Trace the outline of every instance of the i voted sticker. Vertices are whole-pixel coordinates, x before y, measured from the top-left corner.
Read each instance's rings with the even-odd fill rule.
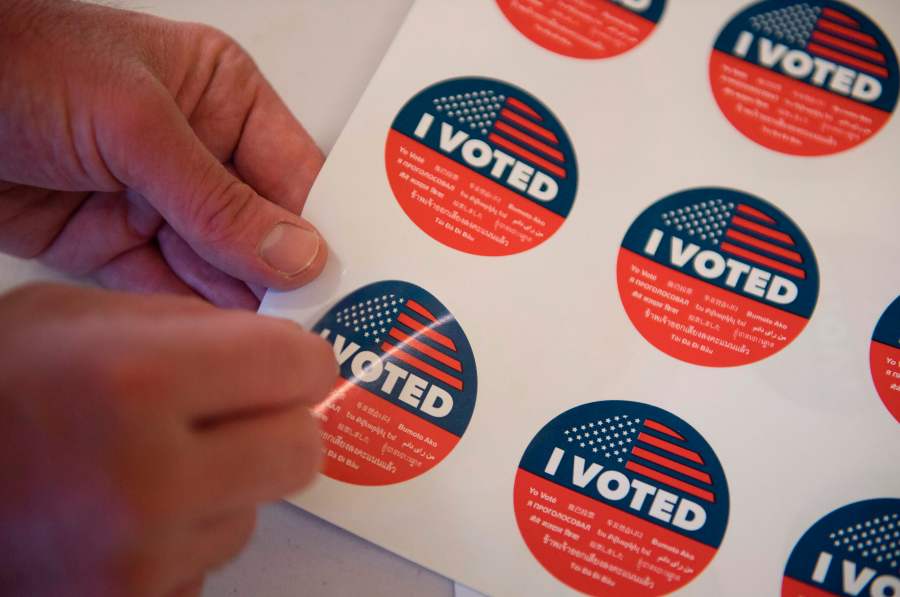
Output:
[[[729,22],[717,39],[709,62],[709,74],[716,101],[727,119],[746,136],[767,148],[788,154],[804,156],[820,156],[844,151],[865,142],[883,127],[896,107],[898,95],[898,62],[890,42],[878,26],[865,15],[847,4],[834,0],[768,0],[754,4],[740,13]]]
[[[563,583],[586,594],[612,597],[665,595],[685,585],[700,574],[716,554],[726,530],[729,508],[729,494],[724,472],[714,452],[701,435],[683,420],[660,408],[630,401],[600,401],[576,407],[551,420],[533,439],[523,455],[515,478],[514,499],[516,521],[527,547],[542,566]]]
[[[782,597],[894,597],[900,594],[900,499],[882,498],[853,503],[832,512],[819,520],[805,533],[793,549],[785,568],[782,587]]]
[[[387,139],[385,154],[387,175],[394,194],[402,209],[417,226],[435,240],[455,249],[475,255],[502,256],[522,252],[541,244],[557,231],[571,210],[575,197],[578,173],[574,152],[566,133],[557,119],[542,103],[522,90],[497,80],[482,78],[460,78],[442,82],[425,89],[404,106],[394,121]]]
[[[548,50],[569,57],[583,59],[596,59],[609,58],[627,52],[645,40],[654,30],[661,18],[665,5],[665,0],[546,0],[539,2],[524,0],[497,0],[500,9],[513,26],[530,40]]]
[[[416,285],[400,281],[382,281],[358,289],[336,304],[312,329],[332,344],[341,374],[330,396],[314,410],[321,421],[325,459],[323,473],[331,478],[360,485],[384,485],[405,481],[426,472],[442,461],[459,442],[471,418],[475,404],[477,385],[475,360],[465,334],[453,315],[432,295]]]
[[[628,317],[644,338],[662,351],[682,361],[700,365],[721,367],[743,365],[769,357],[791,343],[805,327],[817,301],[819,284],[818,271],[813,251],[802,232],[788,217],[770,203],[740,191],[720,188],[701,188],[678,192],[653,204],[639,216],[626,233],[619,252],[617,266],[618,290]]]
[[[870,349],[870,366],[874,384],[878,394],[891,414],[900,423],[900,296],[898,296],[883,314],[877,324],[873,334]]]

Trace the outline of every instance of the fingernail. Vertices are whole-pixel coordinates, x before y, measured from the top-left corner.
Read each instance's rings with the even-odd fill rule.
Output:
[[[321,239],[316,231],[291,224],[283,222],[276,225],[263,240],[259,249],[259,254],[268,265],[283,275],[292,276],[299,274],[311,266],[320,250]]]

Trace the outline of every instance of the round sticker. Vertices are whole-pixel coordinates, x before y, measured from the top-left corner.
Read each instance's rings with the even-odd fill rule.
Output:
[[[460,78],[442,82],[425,89],[404,106],[394,121],[388,135],[385,155],[388,178],[397,201],[413,222],[432,238],[450,247],[475,255],[504,256],[527,250],[543,242],[557,231],[572,208],[577,187],[577,167],[573,150],[567,135],[553,114],[540,102],[522,90],[502,82],[483,78]]]
[[[793,155],[814,156],[833,154],[863,143],[883,127],[895,108],[898,95],[898,64],[892,45],[876,24],[851,6],[834,0],[767,0],[748,7],[731,20],[718,37],[711,55],[709,68],[711,84],[717,103],[730,122],[746,136],[769,149]]]
[[[781,597],[828,597],[832,596],[851,597],[888,597],[900,595],[900,503],[900,499],[884,498],[856,502],[834,511],[819,520],[802,537],[793,550],[785,567]]]
[[[473,353],[462,329],[453,316],[435,297],[416,285],[400,281],[381,281],[358,289],[336,304],[312,329],[332,344],[341,373],[334,391],[315,410],[322,423],[323,450],[325,454],[323,474],[338,480],[361,485],[384,485],[405,481],[426,472],[443,460],[457,444],[469,423],[475,404],[477,380]]]
[[[624,401],[600,401],[576,407],[554,418],[537,434],[526,449],[515,478],[514,505],[518,526],[528,548],[541,565],[566,585],[591,595],[636,597],[667,594],[690,582],[708,565],[721,544],[728,520],[729,493],[722,467],[709,445],[689,424],[666,411],[646,404]]]
[[[680,360],[699,365],[723,367],[749,364],[778,352],[798,336],[810,318],[818,297],[818,270],[811,247],[798,227],[773,205],[740,191],[716,188],[701,188],[678,192],[652,205],[639,216],[626,234],[618,255],[617,272],[619,295],[631,321],[646,340],[664,352]]]
[[[528,2],[520,0],[497,0],[499,7],[507,18],[521,33],[540,46],[562,55],[582,59],[598,59],[612,57],[631,50],[651,34],[662,16],[666,0],[549,0],[541,2]]]
[[[900,297],[899,295],[884,313],[878,322],[873,335],[870,350],[870,361],[871,371],[876,389],[885,405],[897,421],[900,422]]]

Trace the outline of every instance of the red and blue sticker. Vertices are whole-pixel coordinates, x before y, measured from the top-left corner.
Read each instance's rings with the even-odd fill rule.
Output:
[[[883,127],[895,109],[898,97],[898,62],[890,41],[872,20],[847,4],[833,0],[767,0],[748,7],[731,20],[718,37],[710,58],[709,75],[715,99],[727,119],[747,137],[769,149],[798,156],[819,156],[837,153],[864,143]]]
[[[832,512],[818,521],[804,534],[791,553],[785,569],[782,587],[782,597],[895,597],[900,594],[900,498],[881,498],[852,503]]]
[[[497,0],[500,9],[513,26],[529,39],[543,48],[564,56],[582,59],[598,59],[609,58],[627,52],[641,43],[653,32],[662,16],[666,0],[543,0],[539,2],[531,0]]]
[[[723,469],[707,441],[685,421],[662,409],[642,403],[623,401],[601,401],[575,407],[552,420],[533,439],[523,455],[515,478],[514,499],[516,521],[527,547],[543,567],[564,584],[589,595],[621,597],[664,595],[676,590],[696,578],[711,561],[723,540],[729,514],[729,492]]]
[[[568,136],[555,116],[539,101],[523,90],[493,79],[471,77],[447,80],[425,89],[404,106],[394,121],[388,135],[385,153],[387,175],[394,194],[402,209],[417,226],[434,239],[452,248],[475,255],[504,256],[528,250],[542,243],[557,231],[571,210],[576,194],[578,171],[574,152]]]
[[[468,426],[475,404],[477,385],[475,359],[465,334],[453,315],[432,295],[416,285],[400,281],[382,281],[357,289],[337,304],[312,328],[332,345],[341,370],[338,382],[329,396],[315,411],[321,422],[325,459],[323,473],[333,479],[360,485],[385,485],[405,481],[425,473],[444,459],[456,445]]]
[[[878,394],[891,414],[900,423],[900,296],[898,296],[884,313],[878,322],[874,331],[870,348],[870,364],[872,377]]]
[[[618,255],[617,276],[620,297],[630,320],[645,339],[664,352],[680,360],[699,365],[721,367],[736,366],[756,362],[778,352],[795,339],[805,327],[816,305],[819,287],[818,269],[813,251],[800,229],[774,205],[746,193],[725,188],[699,188],[678,192],[659,201],[644,211],[627,231]]]

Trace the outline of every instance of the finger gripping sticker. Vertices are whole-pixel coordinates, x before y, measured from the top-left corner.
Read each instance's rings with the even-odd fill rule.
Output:
[[[496,80],[480,78],[461,78],[441,82],[422,91],[402,108],[389,131],[385,152],[386,170],[391,188],[402,209],[419,228],[438,242],[467,253],[488,256],[501,256],[522,252],[542,243],[557,231],[571,210],[575,197],[578,173],[574,152],[567,135],[556,118],[544,105],[521,89]]]
[[[793,549],[785,568],[782,586],[782,597],[857,597],[893,597],[900,594],[900,499],[882,498],[853,503],[832,512],[815,523],[802,537]]]
[[[360,485],[386,485],[411,479],[429,470],[443,460],[457,444],[469,423],[475,404],[477,380],[474,356],[464,333],[452,314],[432,295],[416,285],[400,281],[383,281],[358,289],[339,302],[312,328],[331,344],[340,367],[340,376],[332,394],[314,410],[321,421],[325,461],[323,473],[331,478]]]
[[[876,326],[872,339],[870,350],[870,364],[872,377],[878,394],[891,414],[900,423],[900,296],[898,296],[882,315]]]
[[[838,153],[865,142],[883,127],[896,107],[898,92],[898,63],[890,42],[876,24],[865,15],[848,5],[834,0],[767,0],[748,7],[732,19],[718,37],[710,58],[709,75],[715,99],[727,119],[746,136],[767,148],[792,155],[817,156]]]
[[[623,401],[600,401],[576,407],[554,418],[536,435],[525,451],[515,478],[514,499],[515,516],[524,541],[539,563],[564,584],[587,594],[614,597],[664,595],[678,589],[698,576],[713,558],[724,536],[729,512],[729,493],[722,466],[706,441],[690,425],[665,410],[645,404]]]
[[[599,59],[613,57],[628,51],[638,45],[652,33],[661,17],[665,6],[665,0],[548,0],[541,2],[531,2],[523,0],[497,0],[498,5],[511,24],[533,42],[548,50],[569,57],[583,59]]]
[[[748,364],[769,357],[791,343],[805,327],[817,302],[819,282],[817,264],[811,247],[800,229],[782,212],[767,202],[740,191],[716,188],[699,188],[676,193],[655,203],[639,216],[626,233],[619,253],[617,271],[619,294],[629,319],[646,340],[664,352],[680,360],[699,365],[724,367]]]

